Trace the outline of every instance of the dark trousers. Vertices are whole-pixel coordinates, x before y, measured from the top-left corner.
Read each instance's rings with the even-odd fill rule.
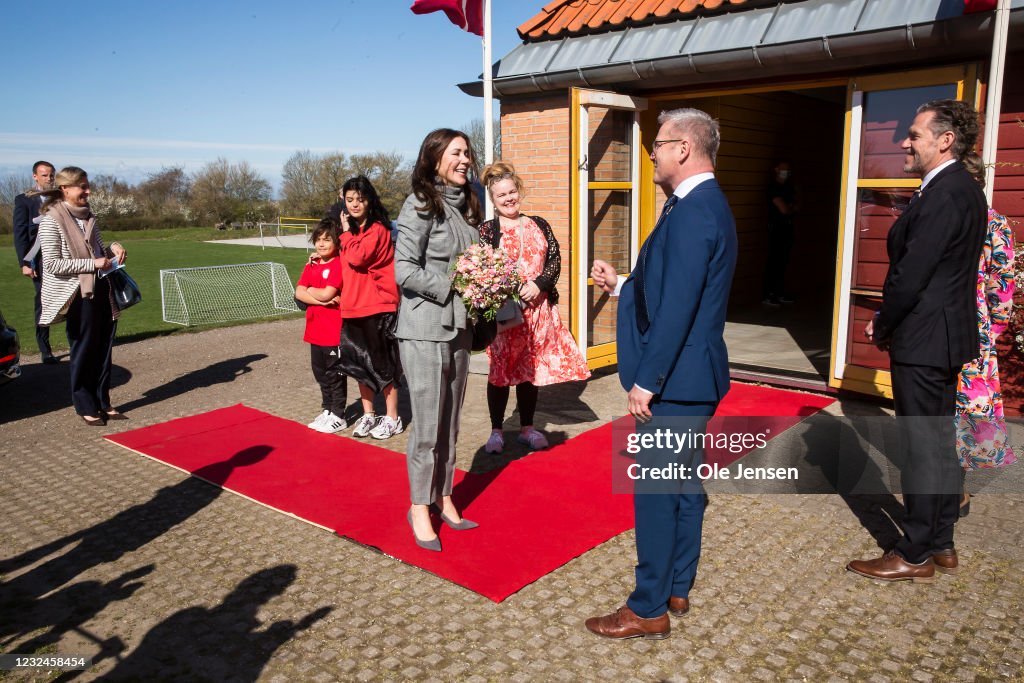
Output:
[[[37,345],[43,359],[52,356],[52,352],[49,340],[49,326],[44,326],[36,325],[36,335]],[[35,290],[34,307],[35,319],[38,323],[42,313],[41,296],[41,285],[42,281],[41,276],[32,279]]]
[[[67,313],[66,320],[66,332],[70,347],[70,376],[73,405],[78,415],[94,416],[111,409],[110,393],[111,359],[113,342],[116,332],[116,321],[112,320],[112,313],[107,282],[96,277],[94,297],[88,300],[77,294]]]
[[[347,379],[340,369],[340,355],[338,346],[319,346],[311,343],[311,364],[314,377],[320,386],[322,398],[322,409],[328,410],[338,417],[343,417],[347,403]]]
[[[705,499],[699,480],[693,479],[687,481],[635,482],[634,503],[637,555],[635,574],[636,586],[626,603],[640,618],[653,618],[666,612],[669,596],[687,597],[695,580],[700,553]],[[708,420],[718,405],[713,403],[690,403],[658,402],[651,405],[653,419],[644,425],[637,425],[637,432],[666,428],[684,434],[688,429],[696,433],[704,432]],[[637,455],[637,461],[641,466],[662,467],[671,462],[691,466],[691,478],[697,466],[703,462],[703,448],[695,448],[676,453],[669,451],[643,451]]]
[[[954,525],[958,517],[961,477],[955,447],[954,420],[958,369],[949,369],[911,365],[893,362],[891,366],[894,400],[905,460],[901,478],[906,513],[901,524],[903,535],[895,547],[895,552],[909,562],[918,563],[926,560],[933,551],[953,548]]]
[[[794,230],[791,222],[781,224],[769,225],[766,261],[763,284],[763,297],[768,298],[780,297],[785,294],[784,280],[794,240]]]
[[[532,426],[538,399],[538,388],[531,383],[526,382],[516,385],[516,393],[517,409],[519,413],[521,426]],[[499,430],[503,428],[504,414],[510,394],[510,386],[498,386],[488,383],[487,388],[487,399],[492,429]]]

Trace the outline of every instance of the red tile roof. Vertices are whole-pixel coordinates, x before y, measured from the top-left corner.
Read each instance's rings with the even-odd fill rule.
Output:
[[[558,36],[582,34],[622,27],[626,25],[645,24],[670,17],[683,18],[705,11],[728,11],[731,6],[765,4],[756,0],[552,0],[535,16],[518,27],[518,32],[523,39],[543,39]]]

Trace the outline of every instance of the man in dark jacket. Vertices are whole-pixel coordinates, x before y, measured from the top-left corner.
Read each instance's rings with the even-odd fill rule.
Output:
[[[43,198],[36,196],[30,197],[23,193],[16,196],[13,215],[14,242],[19,265],[24,275],[31,278],[35,287],[35,319],[38,323],[41,312],[41,298],[42,265],[38,250],[35,245],[38,228],[39,212]],[[55,167],[47,161],[37,161],[32,168],[36,191],[48,190],[54,181]],[[44,363],[51,364],[59,362],[53,355],[49,342],[49,327],[36,325],[37,343]]]
[[[977,272],[986,230],[988,205],[980,187],[960,161],[973,153],[978,133],[978,113],[967,103],[951,100],[935,100],[920,106],[901,148],[906,152],[905,171],[922,177],[922,185],[888,234],[887,247],[890,264],[884,285],[882,307],[864,331],[869,339],[889,351],[894,402],[905,453],[902,484],[906,513],[901,525],[904,534],[893,549],[878,559],[852,561],[847,569],[873,579],[929,581],[936,571],[956,572],[958,561],[953,541],[954,524],[958,517],[960,476],[956,452],[954,424],[957,378],[963,365],[980,356],[976,303]]]

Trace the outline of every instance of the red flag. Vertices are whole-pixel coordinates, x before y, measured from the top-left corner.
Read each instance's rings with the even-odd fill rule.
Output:
[[[414,0],[411,9],[415,14],[425,14],[441,10],[446,14],[450,21],[464,30],[482,37],[484,33],[483,24],[483,0]]]
[[[996,9],[997,4],[997,0],[964,0],[964,14],[979,12],[990,11]]]

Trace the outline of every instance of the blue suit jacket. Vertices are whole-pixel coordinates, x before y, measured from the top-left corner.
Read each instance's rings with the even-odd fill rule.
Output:
[[[19,267],[27,264],[22,261],[35,243],[39,226],[31,221],[38,216],[42,201],[40,196],[29,197],[24,194],[18,194],[15,198],[13,214],[13,223],[14,241]],[[30,265],[39,272],[40,259],[38,254]]]
[[[650,327],[641,335],[636,319],[635,272],[624,284],[620,294],[617,322],[617,350],[620,381],[627,391],[636,384],[669,401],[719,402],[729,389],[728,355],[723,336],[727,305],[737,256],[737,241],[734,218],[718,183],[712,179],[700,184],[676,205],[645,242],[638,265],[643,264]]]

